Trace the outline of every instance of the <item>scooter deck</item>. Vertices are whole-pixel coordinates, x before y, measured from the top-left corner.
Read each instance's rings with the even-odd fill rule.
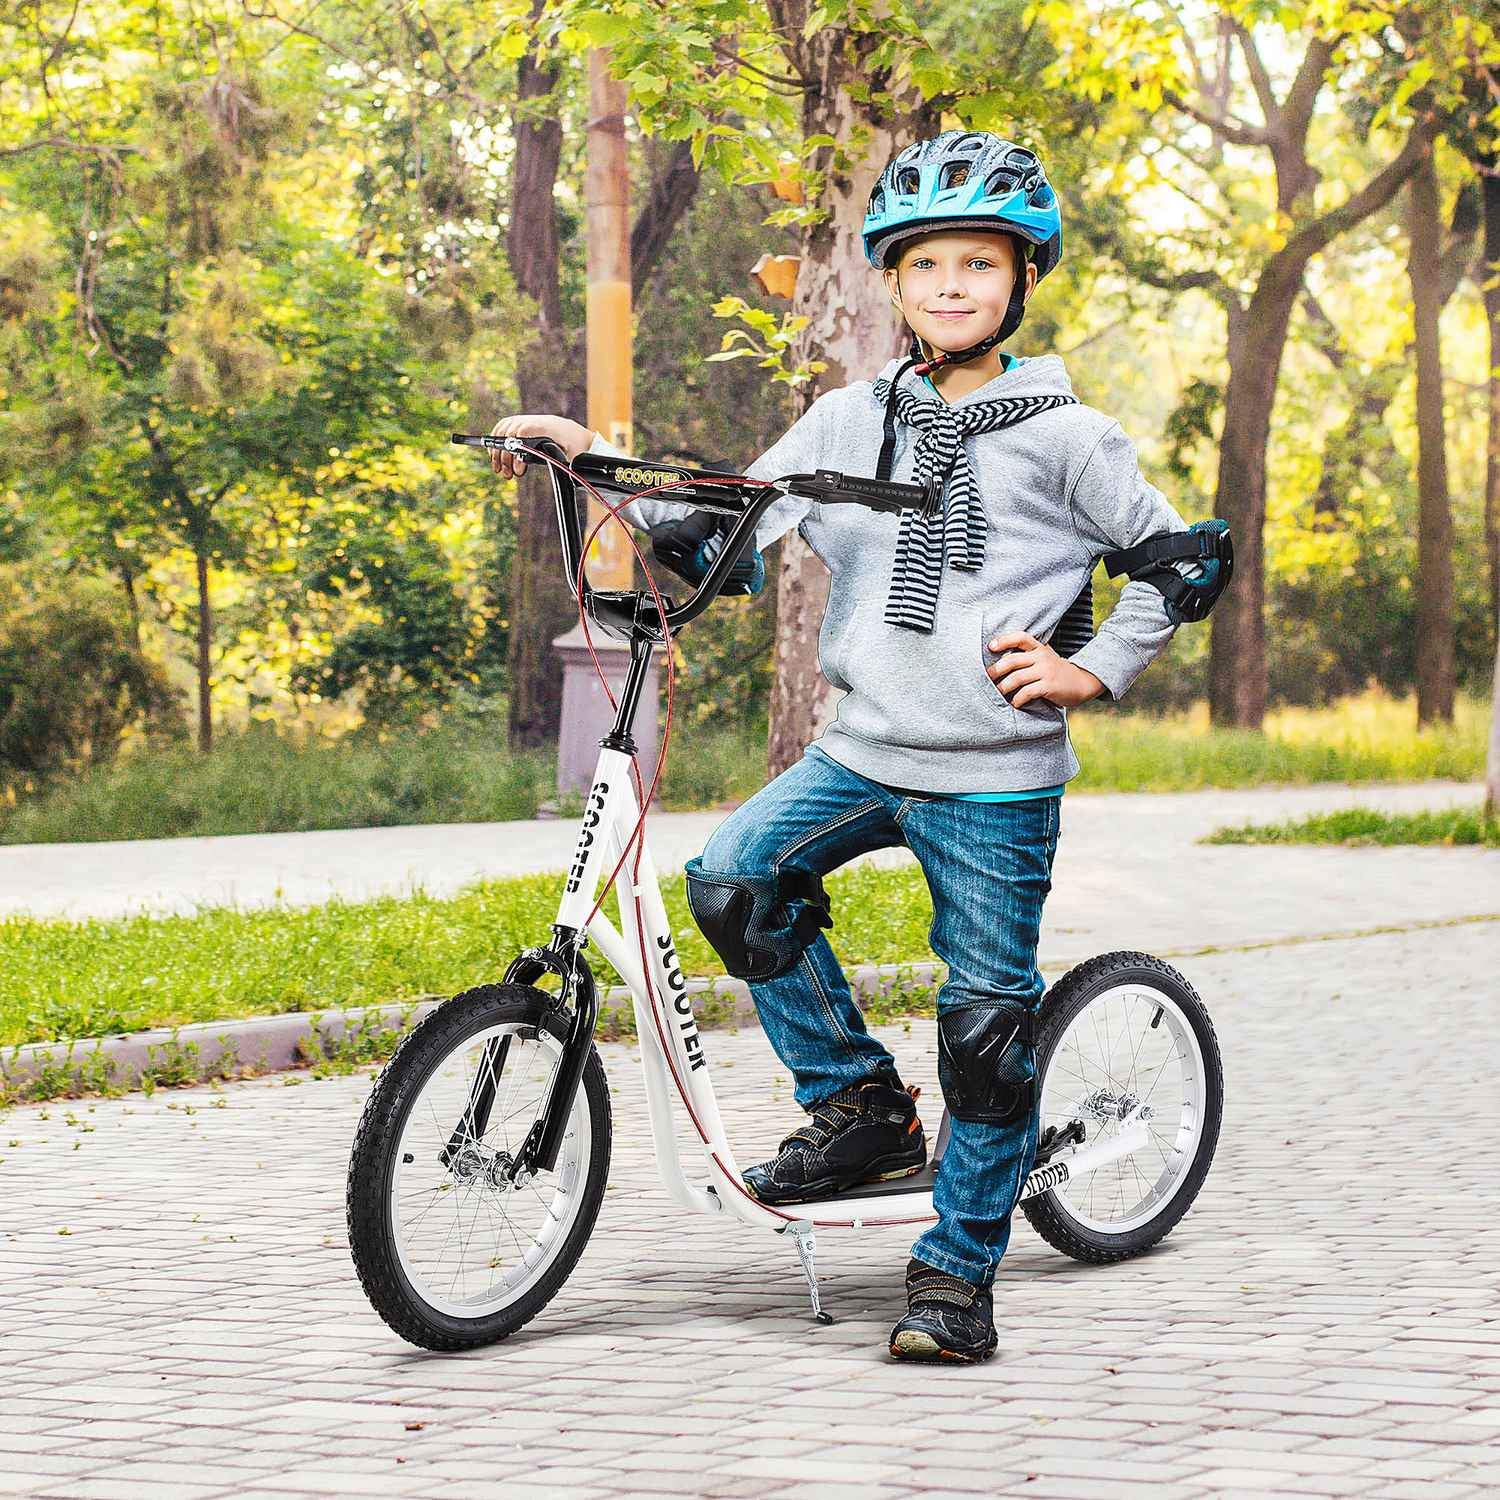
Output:
[[[880,1181],[855,1184],[837,1193],[822,1195],[815,1202],[820,1205],[837,1203],[852,1199],[866,1199],[932,1191],[936,1176],[937,1162],[930,1161],[920,1171],[912,1175]]]

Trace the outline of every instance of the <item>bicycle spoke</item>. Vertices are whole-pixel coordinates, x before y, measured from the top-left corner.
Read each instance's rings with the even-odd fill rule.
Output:
[[[1083,1126],[1086,1142],[1097,1144],[1117,1138],[1122,1114],[1148,1106],[1144,1143],[1055,1190],[1056,1196],[1082,1224],[1102,1232],[1117,1233],[1157,1211],[1192,1160],[1192,1133],[1201,1127],[1202,1109],[1198,1091],[1201,1072],[1187,1020],[1167,995],[1147,984],[1132,981],[1097,996],[1077,1012],[1051,1047],[1043,1079],[1044,1117],[1060,1125],[1076,1120]]]
[[[559,1039],[510,1024],[473,1037],[425,1079],[411,1104],[397,1149],[400,1166],[388,1201],[406,1278],[427,1302],[462,1317],[511,1301],[545,1266],[578,1212],[579,1196],[561,1184],[583,1181],[589,1135],[578,1113],[581,1088],[565,1130],[555,1172],[540,1180],[512,1182],[506,1165],[542,1109],[561,1049]],[[491,1105],[482,1131],[476,1131],[475,1103],[488,1091]],[[448,1163],[443,1180],[433,1181],[443,1159]]]

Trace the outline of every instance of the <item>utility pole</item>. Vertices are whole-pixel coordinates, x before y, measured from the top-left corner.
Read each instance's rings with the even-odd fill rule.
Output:
[[[586,360],[588,425],[618,448],[633,453],[632,368],[633,364],[629,165],[625,132],[626,86],[609,75],[607,49],[595,49],[590,56],[590,116],[587,127],[586,206],[587,248]],[[586,791],[597,759],[598,743],[615,718],[579,625],[553,642],[565,668],[559,746],[558,791]],[[633,553],[619,522],[607,521],[587,554],[589,583],[602,589],[629,589],[633,582]],[[649,785],[657,756],[658,656],[644,685],[633,727],[644,794]],[[593,645],[617,701],[629,663],[629,646],[593,630]],[[585,533],[608,512],[589,496]]]

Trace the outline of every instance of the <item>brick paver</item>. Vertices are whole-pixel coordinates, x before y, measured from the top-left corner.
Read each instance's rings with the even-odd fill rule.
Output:
[[[1500,1200],[1494,1150],[1500,1113],[1495,924],[1216,954],[1180,962],[1214,1013],[1226,1064],[1226,1119],[1215,1166],[1193,1212],[1152,1255],[1112,1267],[1084,1267],[1051,1251],[1019,1216],[997,1286],[998,1357],[978,1368],[932,1370],[889,1363],[883,1338],[900,1309],[908,1233],[823,1234],[818,1253],[833,1327],[813,1326],[791,1245],[671,1210],[654,1177],[633,1048],[603,1046],[616,1114],[614,1166],[598,1229],[571,1282],[536,1322],[502,1346],[451,1358],[408,1349],[368,1309],[352,1272],[343,1222],[343,1170],[368,1075],[321,1081],[297,1074],[211,1089],[14,1109],[0,1121],[0,1292],[7,1310],[0,1420],[0,1494],[61,1500],[275,1496],[805,1496],[1195,1497],[1233,1495],[1477,1496],[1495,1493],[1500,1426]],[[770,1149],[794,1119],[787,1081],[758,1030],[704,1038],[743,1163]],[[884,1028],[932,1127],[939,1107],[933,1022]]]

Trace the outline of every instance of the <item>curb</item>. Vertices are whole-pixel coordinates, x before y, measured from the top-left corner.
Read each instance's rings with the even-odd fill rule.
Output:
[[[402,1035],[449,997],[429,995],[380,1005],[191,1024],[106,1037],[19,1045],[0,1050],[0,1105],[65,1096],[112,1093],[258,1076],[264,1073],[328,1064],[347,1068],[384,1059]],[[759,1020],[746,982],[727,976],[686,980],[700,1028],[758,1026]],[[947,970],[939,961],[856,966],[846,973],[857,1002],[910,986],[932,989]],[[615,984],[602,996],[597,1037],[612,1041],[635,1035],[629,987]]]

